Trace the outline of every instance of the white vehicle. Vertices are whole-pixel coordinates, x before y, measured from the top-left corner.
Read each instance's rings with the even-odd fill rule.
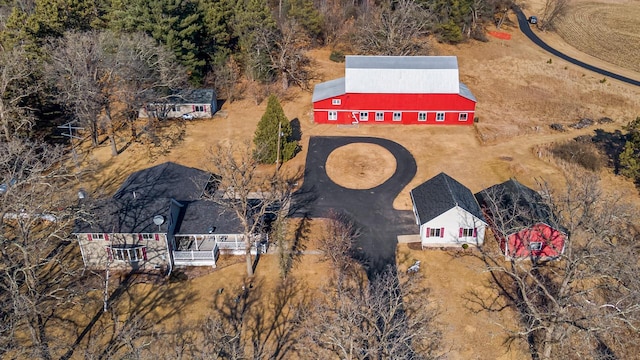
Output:
[[[190,120],[194,119],[194,116],[192,114],[188,113],[181,115],[182,119],[186,120]]]

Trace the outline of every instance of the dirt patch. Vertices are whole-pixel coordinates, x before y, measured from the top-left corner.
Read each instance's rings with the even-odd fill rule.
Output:
[[[374,144],[355,143],[346,145],[336,149],[327,158],[326,170],[328,177],[337,184],[346,188],[363,190],[372,188],[382,184],[394,174],[396,169],[396,161],[394,156],[387,150],[381,146]]]

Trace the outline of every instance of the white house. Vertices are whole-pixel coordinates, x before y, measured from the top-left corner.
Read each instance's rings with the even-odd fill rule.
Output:
[[[172,118],[179,118],[181,117],[190,119],[195,118],[211,118],[217,110],[217,99],[214,89],[196,89],[194,90],[185,90],[174,94],[161,101],[154,102],[147,104],[139,110],[139,118],[157,117],[161,119]]]
[[[487,224],[480,207],[471,191],[459,182],[444,173],[440,173],[422,184],[411,190],[410,194],[417,223],[420,228],[420,237],[422,246],[459,246],[463,244],[474,245],[482,245]]]

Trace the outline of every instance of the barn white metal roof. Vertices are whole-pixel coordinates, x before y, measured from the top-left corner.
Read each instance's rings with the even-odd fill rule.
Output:
[[[346,77],[345,87],[346,93],[395,93],[400,94],[404,93],[443,94],[459,94],[459,83],[457,57],[453,56],[347,56],[345,73]]]
[[[458,65],[456,56],[346,56],[345,65],[345,77],[317,84],[314,89],[312,100],[314,102],[348,93],[413,94],[458,94],[473,101],[477,100],[467,86],[459,82]]]
[[[325,82],[315,85],[312,98],[312,102],[314,102],[345,94],[345,77]]]
[[[350,69],[423,69],[458,69],[457,57],[453,56],[366,56],[350,55],[345,57],[345,68]]]

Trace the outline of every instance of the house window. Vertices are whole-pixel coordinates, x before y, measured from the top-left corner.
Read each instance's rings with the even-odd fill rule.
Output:
[[[154,238],[154,234],[148,233],[144,233],[140,234],[140,239],[143,240],[153,240]]]
[[[368,121],[368,112],[360,112],[360,121]]]
[[[329,111],[328,114],[328,120],[337,120],[337,111]]]
[[[375,121],[384,121],[384,113],[382,112],[376,112],[375,117]]]
[[[429,236],[432,237],[441,237],[442,229],[440,228],[431,228],[429,232]]]
[[[402,113],[400,112],[394,112],[393,115],[393,121],[401,121],[402,117]]]
[[[206,111],[204,109],[204,105],[195,105],[194,108],[194,112],[202,112]]]
[[[169,110],[169,111],[174,112],[176,112],[179,107],[175,105],[170,105]]]
[[[91,240],[104,240],[106,239],[105,234],[101,233],[92,233],[88,235],[90,241]]]
[[[445,113],[443,112],[439,112],[437,113],[436,114],[436,121],[444,121],[445,119]]]
[[[146,247],[142,246],[133,246],[135,247],[127,246],[115,246],[110,248],[110,255],[114,261],[119,261],[136,262],[144,260],[147,260],[146,251]]]
[[[332,99],[332,105],[341,105],[341,99]]]
[[[529,248],[530,246],[530,250],[535,251],[540,251],[542,248],[542,242],[531,242]]]
[[[418,115],[418,121],[426,121],[427,119],[427,113],[425,112],[419,112]]]
[[[459,116],[459,121],[467,121],[468,115],[467,113],[460,113]]]
[[[460,228],[460,232],[459,237],[475,237],[476,235],[476,229],[472,228]]]

